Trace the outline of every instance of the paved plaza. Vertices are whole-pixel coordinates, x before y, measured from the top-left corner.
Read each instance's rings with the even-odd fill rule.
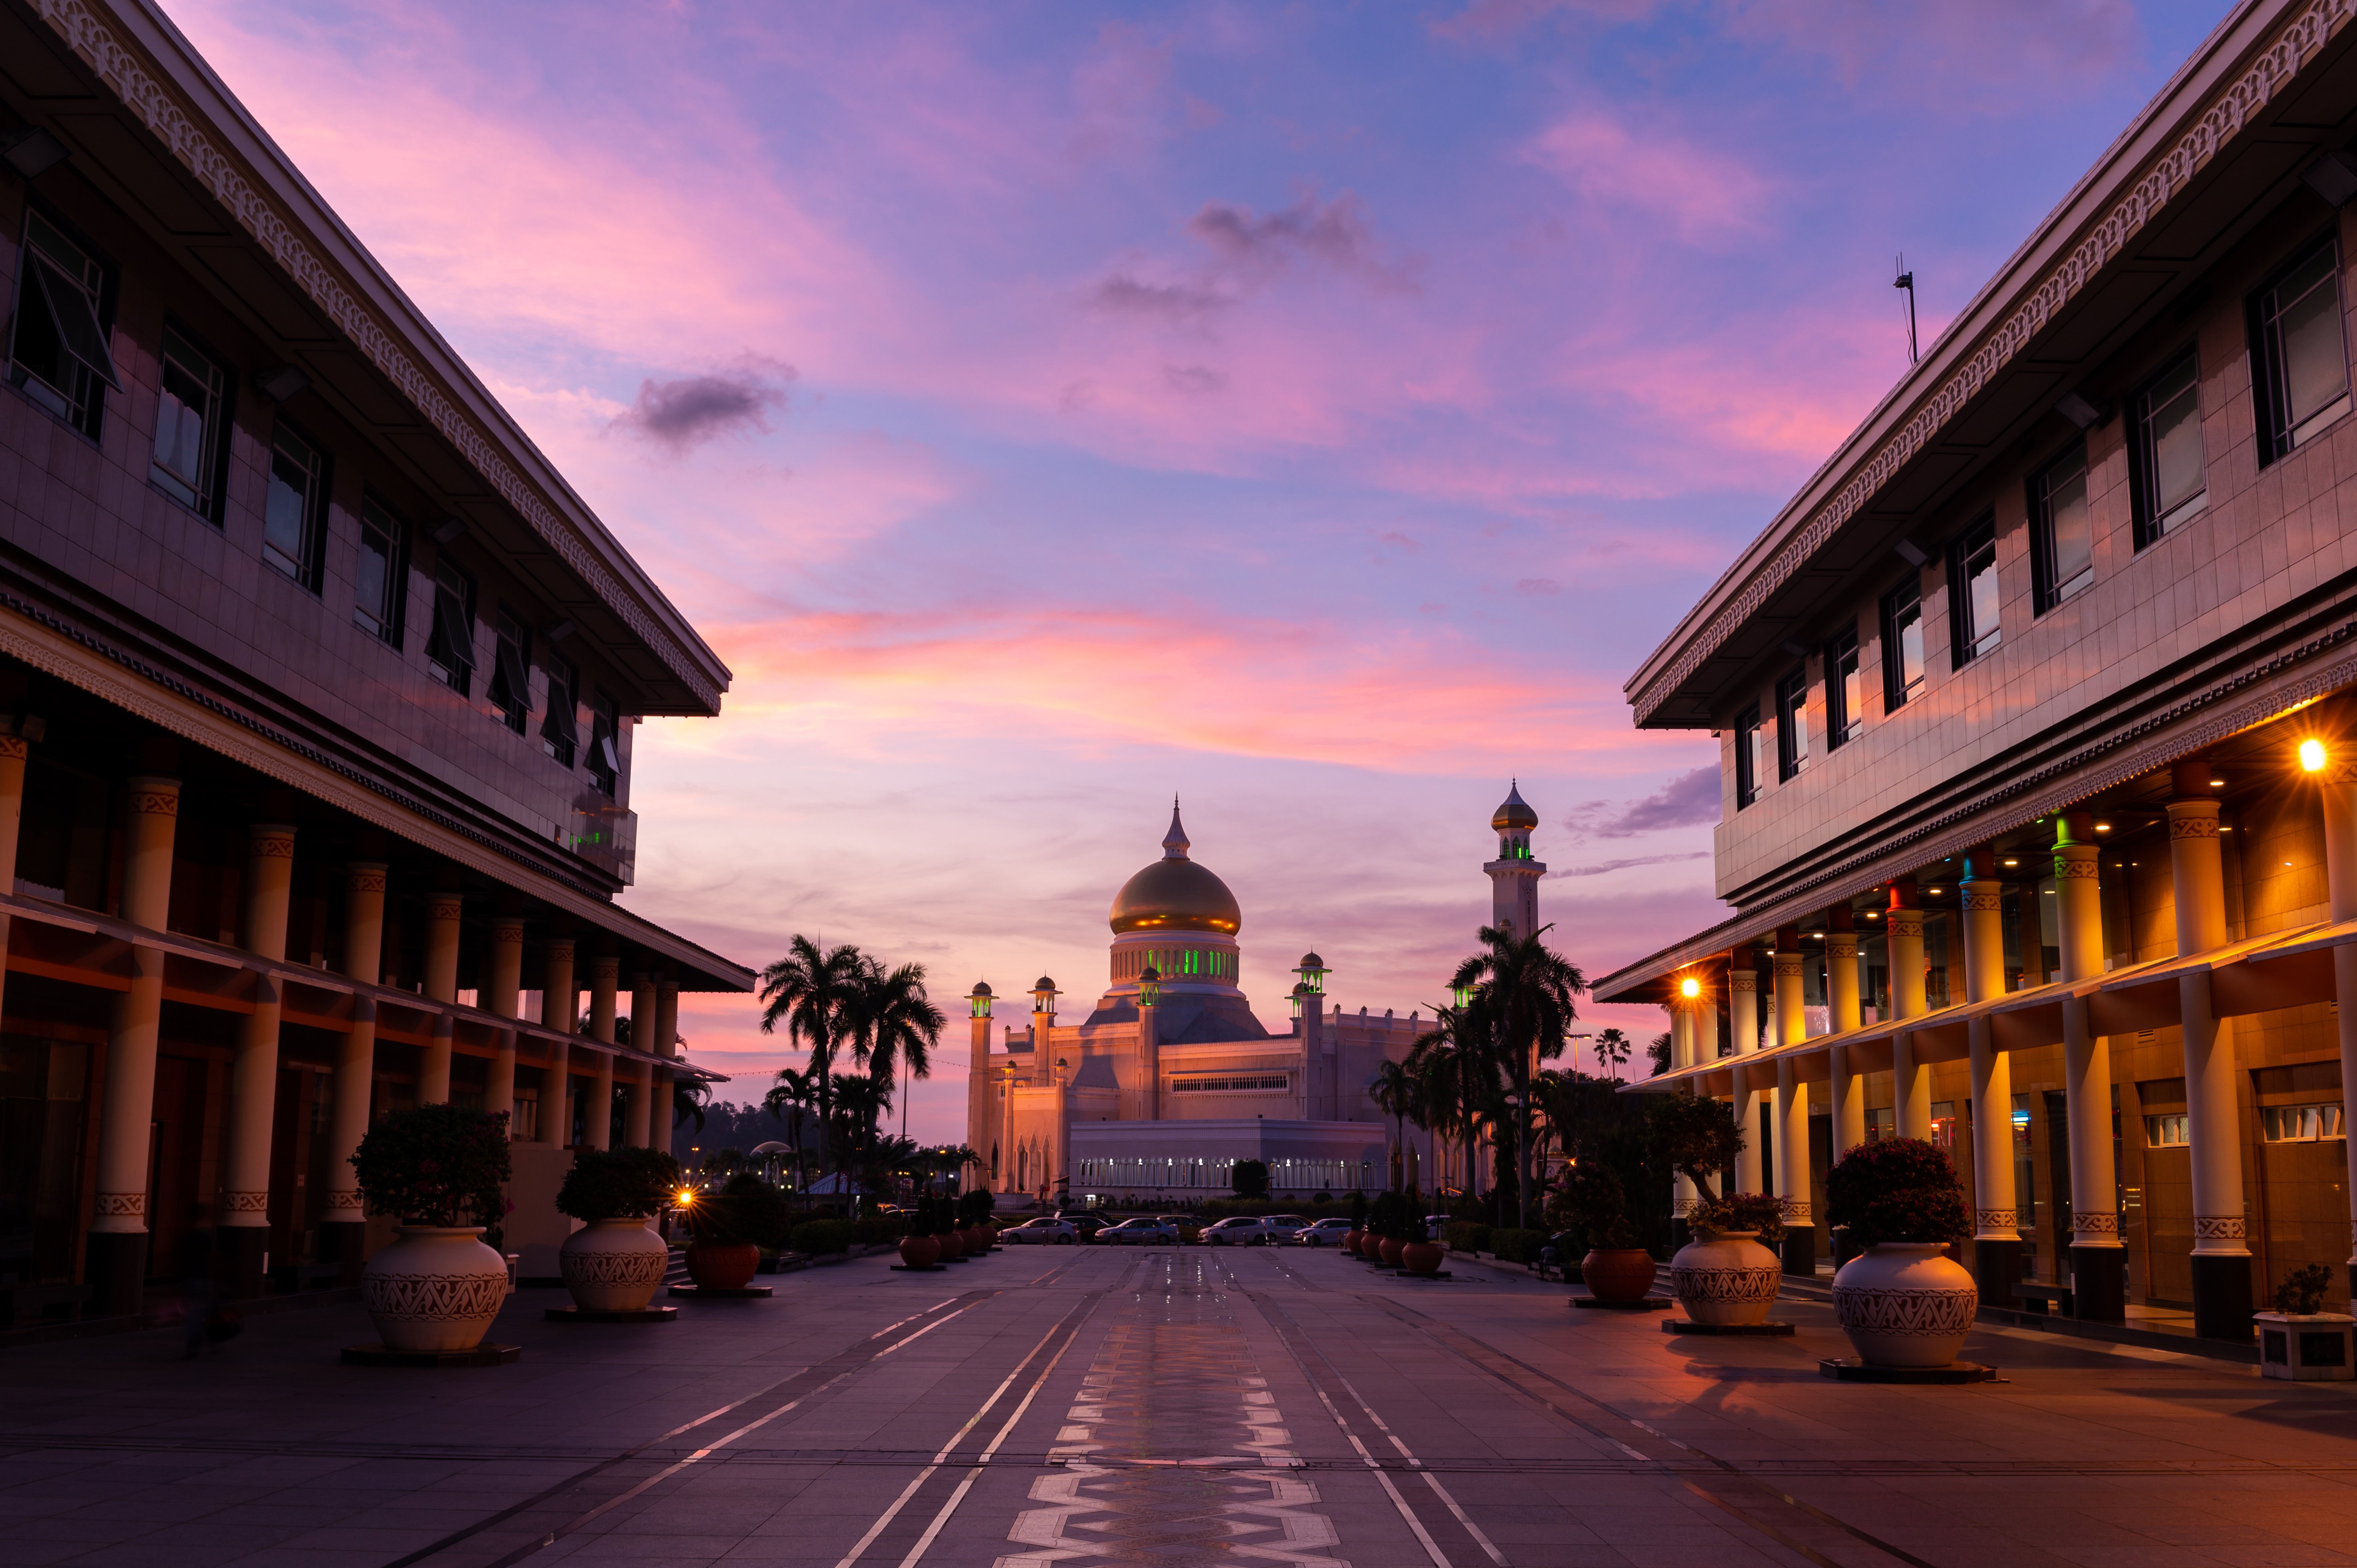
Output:
[[[1824,1305],[1792,1304],[1793,1339],[1690,1339],[1663,1334],[1658,1317],[1568,1311],[1565,1289],[1476,1268],[1441,1283],[1397,1280],[1331,1251],[1008,1250],[937,1273],[894,1273],[883,1256],[781,1277],[769,1301],[687,1305],[669,1326],[566,1326],[542,1321],[560,1292],[519,1294],[493,1334],[525,1349],[509,1367],[436,1372],[342,1367],[337,1347],[367,1337],[357,1306],[263,1316],[215,1357],[185,1363],[171,1330],[0,1351],[0,1564],[475,1568],[524,1563],[1018,1565],[1243,1562],[1367,1568],[1743,1564],[2089,1565],[2295,1564],[2357,1562],[2357,1398],[2347,1387],[2262,1382],[2250,1368],[2158,1350],[2083,1346],[2018,1329],[1979,1334],[1966,1353],[2001,1366],[2005,1381],[1969,1388],[1885,1388],[1827,1382],[1815,1362],[1844,1348]]]

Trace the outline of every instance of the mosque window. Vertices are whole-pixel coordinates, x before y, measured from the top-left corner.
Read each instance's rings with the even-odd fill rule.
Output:
[[[1174,1077],[1171,1081],[1172,1092],[1264,1092],[1273,1090],[1282,1091],[1289,1089],[1289,1075],[1281,1072],[1273,1074],[1234,1075],[1213,1077]]]

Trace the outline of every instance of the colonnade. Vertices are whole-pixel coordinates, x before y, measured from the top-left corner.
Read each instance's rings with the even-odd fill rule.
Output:
[[[148,1266],[150,1176],[166,951],[133,937],[126,983],[110,1003],[95,1153],[95,1191],[85,1271],[99,1313],[137,1311]],[[253,971],[251,1008],[236,1026],[221,1143],[216,1267],[230,1296],[260,1294],[269,1235],[272,1164],[283,1009],[283,981]],[[378,1003],[358,993],[330,1074],[320,1239],[322,1257],[358,1264],[365,1219],[350,1160],[368,1127],[376,1057]],[[167,931],[181,782],[160,772],[127,779],[120,899],[120,918],[140,934]],[[249,827],[242,876],[242,947],[257,959],[285,962],[296,828],[262,820]],[[381,984],[388,872],[383,861],[357,859],[345,865],[342,974],[371,987]],[[506,893],[493,920],[481,1009],[500,1018],[520,1019],[524,930],[519,897]],[[432,1002],[457,1003],[462,896],[445,886],[429,898],[420,990]],[[630,1066],[627,1141],[641,1146],[670,1132],[671,1075],[636,1059]],[[570,1036],[578,1023],[572,937],[547,939],[540,1026]],[[675,1056],[678,984],[672,978],[638,974],[633,1015],[647,1022],[647,1038],[632,1044],[666,1058]],[[0,865],[14,865],[30,745],[21,736],[0,734]],[[537,1142],[562,1146],[570,1138],[568,1047],[556,1043],[544,1073]],[[455,1024],[449,1013],[437,1013],[419,1062],[419,1101],[449,1100]],[[600,954],[590,961],[590,1038],[614,1045],[619,960]],[[604,1148],[609,1141],[615,1055],[600,1049],[584,1104],[587,1146]],[[486,1077],[486,1109],[513,1112],[516,1107],[516,1032],[500,1032]],[[10,918],[0,911],[0,946],[6,942]]]

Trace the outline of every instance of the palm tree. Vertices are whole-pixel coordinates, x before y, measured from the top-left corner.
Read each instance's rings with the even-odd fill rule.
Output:
[[[1607,1027],[1598,1032],[1593,1043],[1594,1052],[1600,1064],[1605,1066],[1609,1075],[1615,1082],[1620,1079],[1621,1067],[1627,1062],[1632,1053],[1633,1044],[1619,1027]]]
[[[869,966],[857,948],[845,944],[828,950],[799,933],[791,940],[788,953],[761,972],[759,996],[763,1007],[760,1030],[769,1035],[783,1021],[791,1038],[803,1042],[809,1052],[808,1072],[813,1079],[813,1099],[822,1127],[830,1127],[834,1091],[833,1069],[835,1054],[852,1032],[852,1014]]]
[[[673,1101],[674,1129],[692,1119],[699,1134],[705,1129],[707,1110],[711,1103],[712,1094],[710,1082],[701,1079],[683,1078],[674,1079]]]
[[[876,1078],[892,1083],[904,1065],[911,1079],[930,1077],[930,1053],[946,1023],[944,1015],[929,1002],[924,983],[925,968],[920,963],[905,963],[888,972],[880,962],[869,958],[863,962],[860,977],[845,1014],[850,1028],[853,1058]],[[903,1133],[905,1137],[906,1099],[902,1098]]]
[[[1379,1065],[1370,1094],[1377,1108],[1394,1117],[1395,1130],[1391,1164],[1391,1190],[1405,1190],[1405,1123],[1413,1119],[1421,1129],[1426,1123],[1420,1076],[1401,1062],[1386,1059]]]
[[[888,1079],[879,1079],[871,1073],[845,1077],[834,1083],[830,1115],[824,1124],[834,1173],[846,1183],[855,1169],[864,1170],[874,1156],[879,1143],[878,1123],[893,1101],[892,1084]]]
[[[808,1183],[805,1165],[803,1132],[805,1121],[817,1106],[819,1087],[813,1073],[781,1068],[776,1074],[776,1082],[764,1098],[763,1107],[772,1116],[787,1123],[790,1142],[793,1149],[797,1185],[803,1194],[805,1210],[808,1206]]]
[[[1587,988],[1579,969],[1544,945],[1542,939],[1551,925],[1520,939],[1508,928],[1484,927],[1476,934],[1483,949],[1462,962],[1450,981],[1453,990],[1472,993],[1490,1026],[1489,1042],[1511,1088],[1517,1145],[1518,1204],[1522,1224],[1527,1229],[1531,1219],[1533,1082],[1542,1059],[1561,1055],[1568,1027],[1577,1016],[1574,996]]]
[[[1468,1193],[1479,1188],[1473,1154],[1482,1132],[1487,1094],[1496,1087],[1495,1063],[1488,1047],[1488,1025],[1474,999],[1461,1005],[1437,1008],[1434,1027],[1416,1038],[1405,1064],[1420,1079],[1428,1124],[1443,1132],[1465,1152]]]

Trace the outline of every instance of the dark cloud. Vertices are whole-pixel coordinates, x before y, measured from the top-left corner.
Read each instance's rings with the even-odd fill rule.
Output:
[[[780,362],[748,359],[732,371],[695,375],[666,381],[645,379],[632,406],[613,423],[659,444],[676,456],[719,435],[746,429],[768,433],[770,413],[785,407],[795,370]]]
[[[1176,322],[1191,322],[1226,306],[1232,301],[1207,286],[1193,283],[1157,284],[1144,282],[1125,274],[1115,274],[1100,281],[1091,295],[1092,307],[1112,314],[1157,317]]]
[[[1588,865],[1554,869],[1546,874],[1547,878],[1592,876],[1624,869],[1650,866],[1707,858],[1710,852],[1698,850],[1690,852],[1618,859]]]
[[[1341,270],[1381,274],[1384,272],[1357,197],[1347,192],[1322,206],[1313,196],[1304,195],[1289,207],[1264,215],[1223,203],[1207,204],[1189,222],[1189,231],[1231,264],[1255,270],[1275,270],[1298,259],[1308,259]]]
[[[1568,824],[1577,832],[1606,838],[1623,837],[1665,829],[1717,823],[1721,811],[1720,782],[1717,767],[1705,766],[1675,778],[1652,795],[1618,806],[1598,801],[1577,811]]]
[[[1230,377],[1224,372],[1200,365],[1183,366],[1166,364],[1163,371],[1166,382],[1172,390],[1193,395],[1211,393],[1224,390],[1230,384]]]

